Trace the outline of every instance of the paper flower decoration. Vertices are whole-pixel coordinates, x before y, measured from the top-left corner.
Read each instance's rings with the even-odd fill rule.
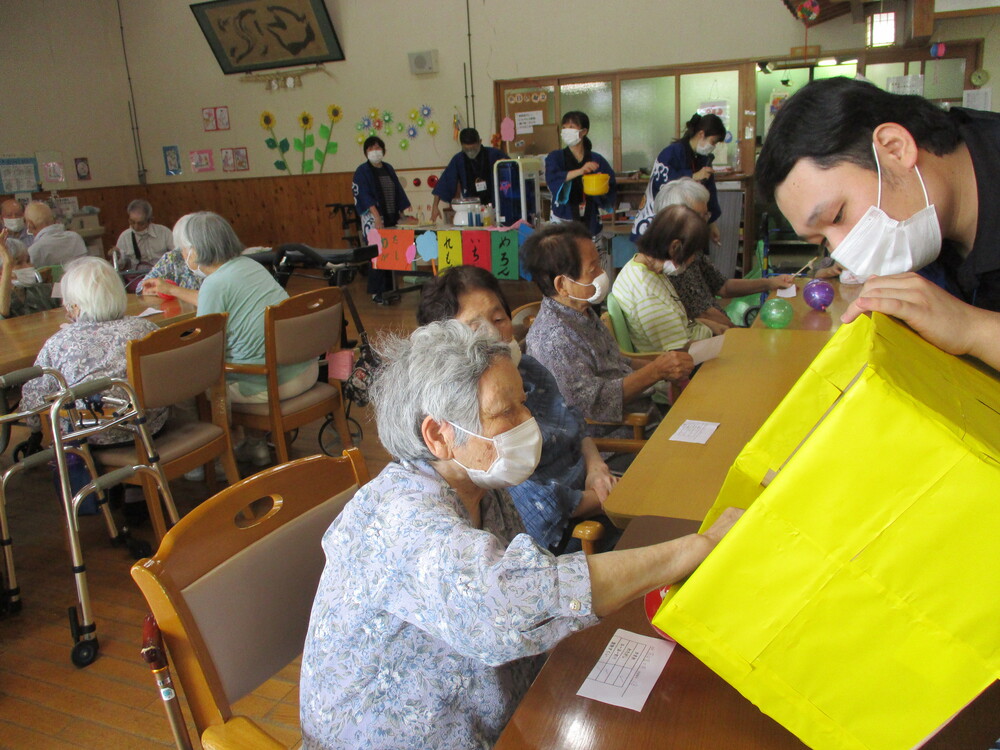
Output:
[[[422,117],[417,119],[416,123],[418,127],[422,127],[425,125],[425,121]]]
[[[393,122],[393,114],[389,111],[383,111],[382,115],[382,119],[386,124]]]
[[[436,135],[438,131],[438,125],[434,122],[430,122],[427,127],[427,132],[431,135]]]
[[[376,130],[382,130],[384,125],[384,121],[380,118],[376,118],[374,121],[374,126]]]
[[[814,21],[818,16],[820,12],[819,0],[805,0],[796,7],[796,15],[802,20],[806,22]]]
[[[299,116],[298,120],[300,127],[304,130],[310,130],[313,126],[313,119],[310,113],[306,112],[302,112]]]
[[[408,118],[412,121],[414,121],[419,117],[418,112],[416,109],[412,109],[408,114]]]
[[[366,139],[365,135],[362,133],[356,137],[356,141],[359,145],[363,145],[363,144]]]
[[[361,123],[361,130],[367,130],[372,128],[372,118],[366,116],[362,118]]]
[[[406,130],[406,134],[408,138],[415,138],[418,134],[417,127],[410,125]]]
[[[376,108],[370,108],[368,112],[368,117],[373,120],[379,117],[380,111]]]
[[[369,137],[373,137],[377,135],[377,131],[373,128],[371,128],[368,132]]]
[[[276,123],[276,119],[272,112],[265,111],[260,114],[260,124],[263,129],[268,130],[273,129]]]
[[[343,115],[343,111],[341,107],[337,105],[330,105],[327,111],[330,120],[334,124],[338,122],[342,119]]]
[[[406,139],[402,139],[399,143],[398,145],[401,150],[405,150],[408,149],[409,143],[410,142]]]
[[[405,127],[403,123],[397,123],[397,132],[403,133],[402,132],[404,131]]]
[[[426,105],[421,105],[419,112],[421,117],[425,118],[430,117],[432,113],[432,109]]]
[[[364,130],[364,127],[363,122],[359,121],[356,125],[356,130],[360,132],[360,131]]]

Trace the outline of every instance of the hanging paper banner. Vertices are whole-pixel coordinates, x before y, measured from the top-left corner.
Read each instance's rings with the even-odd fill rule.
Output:
[[[514,231],[496,231],[490,233],[492,242],[492,273],[497,279],[512,280],[518,280],[518,233]]]
[[[463,265],[461,232],[454,230],[438,231],[438,267],[442,270],[450,267]]]
[[[436,231],[425,231],[417,236],[416,241],[416,250],[421,260],[428,261],[433,260],[438,258],[438,240]]]
[[[492,269],[490,232],[484,230],[462,231],[462,255],[464,264],[480,267],[488,271]]]
[[[411,271],[412,261],[407,261],[407,252],[414,244],[414,230],[389,229],[380,229],[381,239],[381,247],[376,266],[379,270]]]

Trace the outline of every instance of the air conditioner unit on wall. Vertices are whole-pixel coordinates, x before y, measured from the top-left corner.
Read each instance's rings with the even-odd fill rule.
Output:
[[[419,52],[408,52],[410,72],[414,75],[421,75],[438,73],[438,51],[435,49]]]

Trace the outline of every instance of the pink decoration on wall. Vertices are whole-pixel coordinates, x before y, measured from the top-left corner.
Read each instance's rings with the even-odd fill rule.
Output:
[[[510,142],[514,140],[515,136],[515,125],[513,120],[509,117],[505,117],[501,123],[500,131],[501,139],[505,142]]]

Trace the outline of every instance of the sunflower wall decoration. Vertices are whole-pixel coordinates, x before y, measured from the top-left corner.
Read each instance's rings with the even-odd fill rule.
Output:
[[[277,120],[274,114],[269,111],[261,112],[260,125],[270,136],[264,140],[268,149],[276,151],[278,157],[274,162],[275,168],[292,176],[287,153],[292,150],[301,153],[300,164],[301,175],[318,171],[322,171],[328,155],[337,153],[338,143],[332,140],[332,127],[343,118],[343,109],[337,105],[330,105],[327,109],[329,124],[321,123],[318,130],[321,147],[316,147],[316,140],[312,130],[314,126],[314,119],[309,112],[303,111],[296,119],[303,136],[294,138],[291,142],[286,138],[278,139],[275,130]]]

